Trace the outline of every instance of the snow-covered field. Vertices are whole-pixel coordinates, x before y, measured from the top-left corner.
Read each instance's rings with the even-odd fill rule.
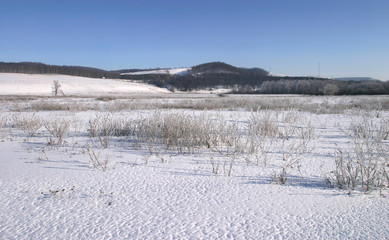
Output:
[[[61,85],[60,89],[65,96],[80,95],[90,95],[94,96],[99,95],[122,95],[138,93],[144,94],[157,93],[168,93],[167,89],[162,89],[148,84],[112,79],[101,79],[62,75],[40,74],[29,74],[7,73],[0,73],[0,95],[33,95],[48,96],[52,95],[53,82],[58,81]]]
[[[386,132],[389,128],[388,96],[366,97],[238,96],[216,97],[212,95],[184,95],[168,94],[122,99],[76,98],[0,97],[0,239],[389,239],[389,224],[388,191],[373,187],[367,194],[362,186],[358,186],[352,191],[326,185],[335,167],[336,152],[340,150],[352,154],[351,137],[347,134],[353,124],[371,123]],[[387,139],[381,142],[387,148]]]

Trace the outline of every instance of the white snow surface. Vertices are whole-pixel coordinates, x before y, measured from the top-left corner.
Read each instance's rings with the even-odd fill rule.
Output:
[[[142,71],[126,73],[122,73],[122,75],[137,75],[154,74],[162,74],[179,75],[184,75],[188,73],[188,71],[192,68],[174,68],[172,69],[163,69],[147,71]]]
[[[375,193],[364,194],[357,191],[349,195],[342,190],[326,187],[323,175],[333,169],[333,155],[335,146],[344,146],[348,141],[337,128],[351,123],[352,119],[348,114],[323,114],[319,115],[301,112],[301,117],[311,120],[316,127],[315,150],[302,161],[302,178],[296,171],[287,185],[271,184],[271,170],[262,166],[237,163],[230,177],[212,174],[209,160],[211,156],[206,154],[189,154],[165,153],[149,156],[148,163],[144,163],[149,153],[132,148],[127,139],[113,139],[110,147],[106,149],[91,144],[100,158],[109,158],[109,166],[106,172],[93,168],[85,149],[90,140],[86,129],[89,120],[101,114],[93,111],[75,112],[14,112],[7,110],[13,104],[2,101],[0,117],[9,117],[8,125],[0,130],[0,239],[287,239],[389,239],[389,211],[387,193],[382,198]],[[49,137],[44,127],[38,130],[35,136],[29,137],[19,129],[11,127],[12,116],[22,114],[40,117],[44,119],[69,119],[73,124],[63,146],[51,146],[47,144]],[[221,111],[214,114],[242,123],[248,119],[250,113],[242,111],[237,112]],[[116,112],[115,116],[131,117],[137,114],[148,114],[149,110]],[[161,164],[160,157],[169,160]],[[269,169],[277,167],[271,163]]]
[[[168,90],[156,87],[148,84],[138,83],[116,79],[102,79],[73,76],[63,75],[37,74],[0,73],[0,95],[52,95],[52,87],[54,81],[58,81],[61,85],[60,90],[62,90],[65,95],[96,95],[119,94],[146,93],[168,93]]]

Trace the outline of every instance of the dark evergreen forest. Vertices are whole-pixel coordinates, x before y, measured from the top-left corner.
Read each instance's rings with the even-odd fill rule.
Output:
[[[77,76],[87,77],[94,78],[121,78],[119,73],[107,71],[95,68],[86,67],[78,66],[65,66],[49,65],[41,63],[31,62],[10,63],[4,62],[0,62],[0,72],[9,73],[15,73],[38,74],[57,74]]]

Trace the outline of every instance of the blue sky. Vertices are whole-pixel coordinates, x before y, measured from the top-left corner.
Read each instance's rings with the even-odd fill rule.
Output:
[[[321,77],[367,76],[389,81],[389,0],[267,0],[205,1],[201,0],[161,1],[107,1],[84,1],[0,0],[0,61],[12,62],[33,61],[59,65],[77,65],[95,67],[110,70],[129,68],[186,67],[212,61],[221,61],[240,67],[260,67],[278,74],[317,76],[319,61]]]

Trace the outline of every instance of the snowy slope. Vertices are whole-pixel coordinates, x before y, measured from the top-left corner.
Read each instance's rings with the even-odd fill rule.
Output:
[[[163,69],[147,71],[141,71],[135,72],[123,73],[120,75],[138,75],[155,74],[162,74],[179,75],[183,75],[187,74],[190,69],[191,68],[174,68],[172,69]]]
[[[130,82],[116,79],[101,79],[80,77],[76,76],[60,75],[27,74],[9,73],[0,73],[0,95],[51,95],[53,82],[56,80],[61,84],[61,89],[65,95],[91,95],[120,94],[143,93],[166,93],[169,92],[165,89],[160,88],[147,84]]]

